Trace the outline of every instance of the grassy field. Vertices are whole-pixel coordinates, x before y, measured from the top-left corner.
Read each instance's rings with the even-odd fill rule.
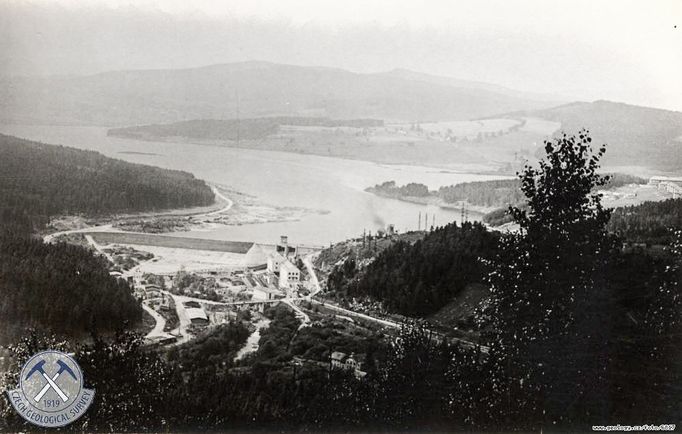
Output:
[[[432,122],[413,124],[393,124],[389,126],[404,131],[414,131],[415,128],[419,128],[428,134],[433,134],[443,138],[447,136],[462,138],[475,139],[479,133],[496,133],[500,132],[504,133],[515,126],[521,126],[522,120],[501,118],[499,119],[487,119],[464,121],[454,121]]]

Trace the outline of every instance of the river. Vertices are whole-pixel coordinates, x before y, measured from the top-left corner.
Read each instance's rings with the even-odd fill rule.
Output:
[[[133,162],[187,171],[208,182],[225,185],[233,189],[256,197],[264,203],[285,207],[300,207],[320,211],[308,213],[296,221],[221,226],[210,230],[196,230],[191,232],[191,237],[272,243],[282,235],[288,235],[291,243],[324,245],[360,235],[364,229],[374,231],[392,222],[399,231],[416,230],[420,211],[424,222],[424,215],[428,212],[430,224],[434,215],[438,225],[460,219],[460,211],[408,203],[381,197],[363,191],[366,187],[393,179],[399,184],[414,182],[427,184],[432,190],[444,185],[500,178],[488,175],[466,174],[420,166],[383,165],[370,162],[292,153],[252,150],[184,143],[157,142],[108,137],[104,127],[13,125],[0,125],[0,132],[32,140],[98,151],[107,156]]]

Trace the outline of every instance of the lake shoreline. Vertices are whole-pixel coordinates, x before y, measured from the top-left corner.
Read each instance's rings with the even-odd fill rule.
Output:
[[[415,165],[408,161],[386,158],[365,158],[344,154],[329,154],[308,149],[304,150],[289,151],[275,147],[256,147],[237,144],[237,141],[201,139],[190,138],[182,136],[164,137],[148,136],[130,136],[123,134],[111,134],[107,133],[108,137],[151,143],[189,144],[193,145],[235,149],[243,149],[251,151],[259,151],[281,153],[288,155],[307,155],[319,157],[371,163],[387,166],[410,166],[444,170],[456,174],[467,174],[497,176],[510,176],[514,173],[501,171],[490,164],[476,163],[457,163],[437,164],[426,162]],[[257,145],[261,145],[266,140],[250,140],[246,139],[239,142]],[[390,158],[390,152],[385,155]]]
[[[127,215],[127,220],[135,220],[126,229],[137,232],[141,229],[134,225],[143,224],[151,228],[143,232],[160,232],[195,237],[234,241],[250,241],[272,244],[286,234],[291,242],[313,245],[326,245],[355,237],[365,229],[375,231],[392,224],[399,232],[416,230],[419,213],[435,214],[439,225],[460,220],[462,214],[456,208],[392,200],[367,193],[363,189],[387,179],[396,179],[399,183],[421,182],[436,190],[439,186],[504,178],[499,175],[482,175],[457,171],[450,167],[416,166],[412,164],[383,164],[362,160],[277,151],[219,146],[205,146],[189,143],[152,142],[109,137],[103,127],[33,126],[0,125],[2,133],[45,143],[52,143],[99,152],[106,156],[135,163],[188,172],[214,186],[220,186],[236,204],[229,212],[204,218],[189,215],[216,211],[220,203],[204,209],[185,210],[168,210]],[[166,219],[173,231],[151,223],[142,220]],[[183,219],[192,221],[191,227]]]
[[[459,201],[455,203],[446,202],[442,199],[431,195],[425,197],[407,196],[394,195],[381,192],[369,186],[365,191],[372,194],[382,197],[415,204],[436,206],[440,208],[452,210],[461,210],[463,209],[471,213],[484,215],[500,208],[498,207],[488,207],[471,204],[469,201]]]
[[[216,192],[214,204],[204,207],[179,208],[150,212],[115,214],[104,216],[93,216],[66,215],[56,218],[41,235],[46,236],[54,235],[61,232],[84,231],[91,227],[110,226],[115,232],[135,234],[144,234],[176,236],[186,236],[190,233],[201,233],[225,226],[238,226],[246,224],[262,224],[295,221],[310,213],[324,214],[329,211],[293,207],[287,208],[263,204],[255,198],[227,187],[211,184],[212,189]]]

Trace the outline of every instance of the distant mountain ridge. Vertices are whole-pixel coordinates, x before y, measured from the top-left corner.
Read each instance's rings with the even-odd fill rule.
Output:
[[[401,68],[397,68],[383,74],[406,79],[456,87],[475,89],[480,89],[498,93],[514,97],[523,98],[538,101],[548,102],[552,106],[556,106],[570,100],[570,99],[556,95],[551,95],[534,92],[521,91],[512,89],[499,85],[478,81],[464,80],[445,76],[441,76],[418,72]]]
[[[593,102],[576,102],[551,108],[510,114],[509,117],[527,116],[536,117],[561,123],[561,131],[575,133],[582,128],[588,128],[594,143],[607,143],[607,152],[603,161],[605,165],[626,165],[646,167],[656,170],[679,173],[682,169],[682,113],[668,110],[644,107],[615,102],[600,100]]]
[[[335,68],[295,66],[262,62],[243,62],[186,69],[114,71],[81,77],[13,78],[0,79],[0,111],[4,121],[88,125],[123,126],[173,122],[196,119],[226,119],[241,116],[254,118],[268,116],[313,116],[337,119],[372,118],[393,121],[463,120],[522,110],[532,110],[550,107],[552,103],[524,97],[519,93],[491,85],[452,79],[439,79],[424,74],[399,72],[361,74]]]

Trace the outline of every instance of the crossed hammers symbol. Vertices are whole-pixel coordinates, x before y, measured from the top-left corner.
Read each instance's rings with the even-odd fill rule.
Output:
[[[76,380],[78,379],[72,369],[62,360],[58,360],[57,363],[60,367],[58,372],[51,378],[45,373],[44,368],[45,360],[41,360],[27,373],[26,378],[27,379],[32,376],[35,372],[39,372],[46,379],[47,383],[39,393],[33,398],[37,403],[47,392],[51,388],[57,393],[64,402],[68,401],[69,398],[54,381],[65,371],[68,373]]]

